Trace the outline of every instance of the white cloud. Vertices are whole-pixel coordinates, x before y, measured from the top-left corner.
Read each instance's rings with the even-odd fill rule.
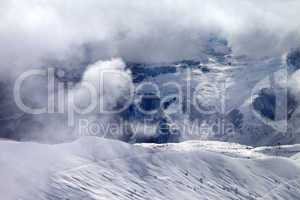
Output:
[[[199,56],[203,41],[210,33],[219,34],[228,39],[235,52],[256,55],[269,55],[281,53],[292,47],[299,45],[300,35],[300,23],[298,19],[300,10],[300,1],[294,0],[279,1],[261,0],[190,0],[186,1],[180,0],[165,0],[157,1],[135,0],[124,1],[116,0],[104,0],[100,1],[94,0],[39,0],[17,1],[1,0],[0,36],[1,50],[0,49],[1,68],[10,69],[38,66],[44,58],[63,58],[76,52],[76,48],[82,44],[91,43],[95,46],[95,59],[109,59],[113,57],[121,57],[126,60],[145,61],[157,61],[176,60],[184,58],[193,58]]]
[[[114,108],[117,104],[121,97],[126,97],[130,98],[131,92],[133,92],[133,88],[131,76],[129,72],[125,68],[126,66],[123,60],[117,58],[106,61],[99,61],[89,66],[83,75],[82,81],[78,85],[75,89],[72,90],[74,98],[78,105],[85,107],[90,106],[91,108],[95,106],[94,112],[99,113],[100,105],[102,103],[103,108],[110,110]],[[95,97],[91,98],[93,94]]]

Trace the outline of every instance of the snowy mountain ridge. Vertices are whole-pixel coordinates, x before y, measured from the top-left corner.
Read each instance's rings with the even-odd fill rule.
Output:
[[[293,199],[300,195],[300,165],[297,152],[292,158],[264,154],[262,150],[257,150],[250,147],[222,142],[200,141],[192,141],[175,144],[150,144],[132,145],[121,142],[93,137],[86,137],[72,143],[56,145],[47,145],[32,143],[21,143],[9,141],[0,141],[0,175],[7,181],[1,182],[0,189],[3,199],[12,200],[20,199],[24,200],[43,199],[47,200],[70,199],[74,200],[125,199],[239,199],[247,200],[252,199]]]

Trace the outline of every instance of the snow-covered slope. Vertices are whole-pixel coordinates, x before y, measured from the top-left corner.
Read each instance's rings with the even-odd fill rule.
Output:
[[[179,131],[181,135],[180,141],[194,139],[207,139],[228,141],[257,146],[284,144],[292,144],[299,143],[300,139],[297,129],[297,124],[299,111],[297,111],[299,103],[296,97],[291,93],[290,82],[291,76],[299,69],[298,54],[292,57],[293,51],[286,55],[274,57],[256,58],[250,58],[246,56],[237,56],[232,54],[226,43],[222,46],[228,50],[218,54],[214,52],[206,52],[206,59],[198,61],[192,60],[186,60],[174,63],[154,64],[128,64],[133,73],[133,78],[137,84],[152,83],[159,88],[159,95],[161,100],[168,96],[173,95],[177,98],[173,101],[167,102],[169,107],[159,113],[167,113],[173,104],[177,111],[167,115],[169,123],[177,124],[180,127],[188,121],[188,128],[196,124],[192,122],[198,121],[200,125],[206,124],[210,127],[217,127],[218,130],[211,129],[208,133],[204,132],[200,127],[196,133],[188,133],[187,129]],[[129,114],[132,121],[143,119],[139,114],[133,112]],[[180,95],[174,87],[175,82],[183,92]],[[166,116],[155,116],[153,121],[159,121]],[[140,93],[149,93],[151,89],[147,88]],[[181,110],[178,102],[181,97],[182,103]],[[171,87],[164,87],[171,82]],[[220,130],[222,124],[225,130]],[[187,88],[187,79],[188,80],[189,91]]]
[[[122,124],[126,124],[119,137],[106,130],[105,135],[109,138],[119,139],[130,143],[139,142],[147,142],[162,143],[182,141],[193,139],[206,139],[227,141],[256,146],[275,145],[279,143],[284,144],[294,144],[300,142],[299,126],[300,100],[283,92],[290,92],[286,85],[279,83],[291,78],[291,75],[300,69],[300,50],[293,50],[285,56],[277,56],[261,58],[237,55],[232,52],[228,42],[217,36],[212,36],[208,41],[199,58],[163,63],[138,63],[126,60],[126,70],[130,70],[135,88],[133,100],[124,112],[111,116],[98,115],[94,116],[77,116],[80,118],[89,119],[91,123],[100,123]],[[9,104],[14,100],[5,94],[6,99],[0,100],[1,111],[0,116],[0,136],[5,138],[53,143],[71,141],[79,135],[103,135],[103,130],[96,133],[79,133],[73,128],[67,127],[67,123],[64,115],[57,114],[33,115],[16,112],[14,106]],[[58,71],[63,70],[64,77],[56,76],[57,81],[65,83],[70,82],[77,84],[82,78],[85,66],[93,64],[91,59],[81,62],[71,59],[76,63],[71,64],[67,62],[48,63],[50,67],[55,64]],[[178,126],[175,136],[165,137],[160,137],[160,129],[159,125],[165,123]],[[122,94],[116,102],[116,107],[127,104],[126,97]],[[6,94],[11,84],[0,84],[0,93]],[[140,111],[139,106],[147,111],[158,110],[155,114],[146,114]],[[75,65],[79,65],[73,69],[67,65]],[[52,134],[54,129],[60,135]],[[281,73],[284,68],[288,74]],[[202,128],[202,126],[208,126],[209,130]],[[46,94],[37,95],[46,98]],[[142,128],[133,126],[140,124]],[[195,123],[197,130],[193,131]],[[41,92],[48,92],[44,88]],[[40,91],[33,89],[34,93]],[[165,131],[167,136],[170,131]],[[34,83],[39,88],[39,84]]]
[[[160,145],[148,144],[132,145],[117,141],[102,139],[94,137],[86,137],[69,144],[53,145],[47,145],[32,143],[21,143],[9,141],[0,141],[0,198],[7,200],[32,200],[39,199],[56,200],[67,199],[78,200],[149,199],[153,200],[180,199],[190,200],[201,199],[264,199],[300,199],[300,164],[295,156],[292,158],[275,157],[271,155],[265,155],[260,151],[256,151],[251,147],[222,142],[193,141],[174,144],[166,144]]]

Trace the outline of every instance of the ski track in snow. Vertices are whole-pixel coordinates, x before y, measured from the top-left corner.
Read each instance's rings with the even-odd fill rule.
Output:
[[[17,199],[28,200],[42,199],[49,200],[103,200],[120,199],[124,200],[135,199],[157,199],[161,200],[170,199],[210,199],[300,199],[300,171],[299,158],[300,145],[295,145],[276,147],[263,147],[255,148],[238,144],[214,141],[189,141],[173,144],[145,144],[131,145],[121,142],[92,137],[86,137],[69,144],[49,145],[30,143],[21,143],[9,141],[0,141],[0,174],[3,179],[0,188],[1,199],[13,200]]]

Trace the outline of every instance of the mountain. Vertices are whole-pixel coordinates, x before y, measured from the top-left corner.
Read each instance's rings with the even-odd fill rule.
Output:
[[[297,72],[299,65],[299,50],[293,50],[286,55],[277,57],[253,58],[232,55],[227,42],[214,41],[209,47],[217,44],[222,46],[222,53],[211,50],[206,51],[206,59],[200,60],[185,60],[172,63],[150,64],[128,63],[128,67],[132,73],[134,83],[137,87],[150,83],[159,89],[159,94],[150,85],[138,91],[133,105],[121,115],[125,120],[141,122],[145,117],[158,126],[160,119],[176,127],[176,133],[179,140],[200,139],[209,139],[238,142],[243,144],[259,146],[263,145],[292,144],[300,141],[295,123],[298,119],[298,110],[299,100],[290,85],[291,77]],[[145,115],[139,111],[138,107],[148,105],[156,105],[149,110],[160,110],[154,115]],[[157,142],[158,134],[156,128],[152,134],[152,139],[144,138],[143,142]],[[140,133],[135,135],[135,139],[141,140]],[[197,126],[196,133],[190,126]]]
[[[194,141],[172,144],[145,144],[133,145],[114,140],[103,139],[96,137],[86,137],[71,143],[56,145],[50,145],[27,142],[0,141],[0,176],[6,181],[1,181],[0,188],[1,199],[10,200],[20,199],[24,200],[41,199],[50,200],[67,199],[78,200],[84,199],[88,200],[109,199],[115,200],[120,199],[192,199],[239,199],[243,200],[256,199],[276,199],[280,200],[295,199],[300,196],[300,177],[299,146],[263,147],[257,148],[231,143],[207,141]]]
[[[233,54],[232,50],[227,41],[213,35],[207,42],[199,58],[159,63],[146,63],[126,61],[126,68],[130,73],[135,90],[132,103],[124,110],[112,116],[97,115],[93,121],[97,122],[105,118],[105,123],[116,123],[125,122],[124,130],[121,136],[114,136],[110,132],[105,133],[106,137],[118,139],[131,143],[147,142],[156,143],[178,142],[193,139],[205,139],[227,141],[256,146],[300,143],[298,123],[299,117],[299,98],[289,82],[298,71],[299,67],[299,49],[294,49],[282,56],[258,58]],[[60,114],[53,114],[33,115],[20,112],[13,103],[13,96],[6,95],[0,102],[1,110],[1,137],[17,140],[32,140],[50,143],[57,143],[77,139],[78,132],[63,125],[67,123],[56,123],[66,121],[65,116]],[[46,66],[56,66],[55,77],[56,82],[65,84],[65,87],[71,89],[80,83],[85,70],[85,66],[89,66],[94,60],[90,58],[88,49],[81,59],[74,58],[64,61],[47,61]],[[39,84],[33,83],[30,87],[31,91],[25,99],[29,105],[44,106],[47,99],[47,85],[41,80]],[[12,83],[2,83],[0,87],[0,91],[6,94],[12,91]],[[116,109],[127,103],[126,96],[117,100]],[[54,134],[50,134],[54,129],[62,134],[58,137]],[[30,100],[33,95],[39,97]],[[103,136],[103,131],[98,135]],[[59,74],[63,71],[63,77]],[[66,83],[72,83],[69,87]],[[11,118],[6,116],[16,116]]]

